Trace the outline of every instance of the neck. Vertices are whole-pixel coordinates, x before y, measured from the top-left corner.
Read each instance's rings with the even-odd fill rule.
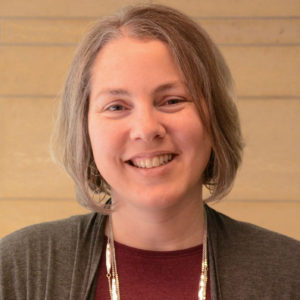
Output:
[[[114,238],[117,242],[133,247],[146,250],[163,251],[170,251],[184,249],[192,247],[201,244],[203,239],[203,202],[200,198],[188,201],[184,201],[184,205],[177,204],[176,206],[164,208],[164,209],[151,210],[133,206],[117,205],[116,209],[111,216],[113,226]]]

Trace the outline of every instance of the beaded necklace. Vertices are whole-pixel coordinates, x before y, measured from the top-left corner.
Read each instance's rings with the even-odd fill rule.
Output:
[[[119,279],[117,269],[116,259],[115,254],[114,239],[112,227],[112,221],[110,216],[109,218],[109,232],[107,244],[106,249],[106,262],[107,274],[106,274],[108,281],[110,296],[111,300],[121,300],[120,294]],[[206,215],[204,212],[204,218],[203,241],[203,249],[201,269],[201,273],[199,282],[198,295],[198,300],[205,300],[206,298],[207,273],[208,272],[207,249],[207,224]]]

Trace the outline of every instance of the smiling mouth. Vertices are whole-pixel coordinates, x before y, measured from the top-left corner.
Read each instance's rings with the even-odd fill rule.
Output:
[[[165,155],[161,155],[155,156],[151,158],[138,158],[127,161],[127,163],[134,167],[138,168],[149,169],[158,167],[169,163],[174,159],[175,155],[173,154],[163,154]]]

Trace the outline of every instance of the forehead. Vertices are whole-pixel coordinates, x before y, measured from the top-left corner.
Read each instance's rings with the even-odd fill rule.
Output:
[[[183,81],[183,76],[174,59],[170,49],[167,44],[161,41],[152,39],[150,40],[142,40],[129,37],[123,37],[111,41],[101,49],[97,55],[91,70],[92,80],[92,86],[96,81],[97,84],[110,82],[112,83],[123,79],[134,80],[139,78],[139,76],[153,77],[153,80],[155,76],[159,79],[167,76],[172,81],[179,78]]]

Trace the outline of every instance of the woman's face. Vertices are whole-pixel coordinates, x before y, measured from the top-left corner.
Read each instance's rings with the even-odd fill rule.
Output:
[[[118,205],[131,205],[150,209],[163,208],[194,198],[201,199],[202,184],[201,176],[208,162],[211,149],[211,141],[199,117],[198,113],[186,87],[183,76],[175,64],[168,48],[165,44],[157,40],[143,41],[127,37],[124,37],[110,42],[99,52],[92,69],[90,101],[88,116],[88,127],[94,158],[99,171],[111,188],[113,200],[118,201]]]

